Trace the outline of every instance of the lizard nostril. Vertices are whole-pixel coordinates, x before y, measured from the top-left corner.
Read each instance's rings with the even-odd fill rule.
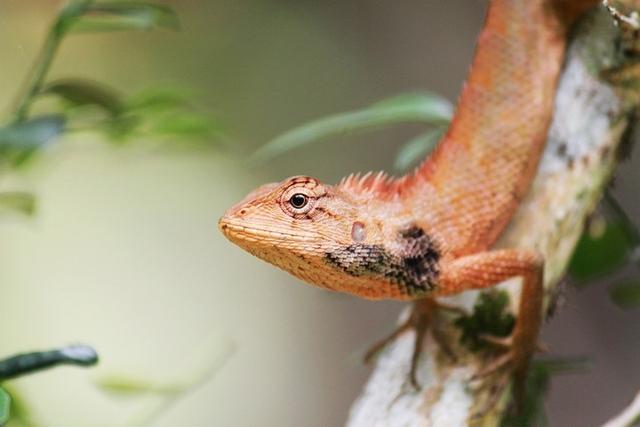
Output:
[[[239,211],[239,215],[244,215],[248,212],[247,211],[246,209],[242,209]]]

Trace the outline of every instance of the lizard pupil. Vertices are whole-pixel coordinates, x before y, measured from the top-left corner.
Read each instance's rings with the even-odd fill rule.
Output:
[[[292,206],[297,209],[300,209],[304,207],[308,202],[308,197],[305,195],[300,193],[296,193],[291,197],[289,201]]]

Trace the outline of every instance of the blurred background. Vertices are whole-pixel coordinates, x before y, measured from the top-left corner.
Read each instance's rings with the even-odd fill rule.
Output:
[[[148,139],[115,145],[89,133],[66,136],[36,157],[26,168],[0,175],[0,189],[19,188],[36,193],[39,205],[35,217],[7,216],[0,221],[0,356],[81,341],[95,346],[102,359],[97,369],[62,368],[7,383],[32,425],[45,426],[281,426],[342,426],[370,370],[360,362],[365,348],[392,329],[402,303],[364,301],[311,288],[234,247],[217,232],[217,220],[224,210],[258,185],[304,172],[331,183],[353,171],[389,169],[399,146],[421,128],[418,124],[331,141],[292,151],[260,167],[248,166],[244,158],[274,136],[311,119],[357,108],[409,90],[428,89],[454,101],[471,60],[475,38],[481,26],[486,2],[474,0],[437,1],[178,0],[163,2],[177,11],[182,31],[127,32],[74,35],[65,40],[51,72],[51,78],[72,75],[101,81],[129,93],[160,84],[189,88],[195,105],[219,123],[225,135],[199,145]],[[607,279],[582,289],[567,288],[565,302],[544,330],[544,340],[557,356],[587,356],[592,362],[588,373],[555,377],[547,405],[551,426],[588,426],[600,424],[624,408],[640,385],[640,310],[624,311],[614,306],[607,293]],[[62,1],[0,0],[0,111],[8,111]],[[637,154],[620,167],[613,191],[632,219],[640,216],[640,158]]]

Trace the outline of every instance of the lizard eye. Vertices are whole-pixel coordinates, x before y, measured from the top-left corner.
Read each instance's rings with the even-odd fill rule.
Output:
[[[285,191],[280,200],[280,205],[284,212],[296,218],[300,217],[301,218],[306,216],[309,212],[313,210],[315,204],[316,198],[312,191],[303,187],[294,187]]]
[[[289,204],[296,209],[300,209],[304,208],[307,204],[309,200],[307,196],[305,194],[299,193],[294,193],[289,200]]]

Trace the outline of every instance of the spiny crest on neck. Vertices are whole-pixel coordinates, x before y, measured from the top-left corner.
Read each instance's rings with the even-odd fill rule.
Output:
[[[376,173],[370,172],[363,174],[359,173],[355,173],[343,178],[339,183],[338,187],[353,194],[378,197],[390,197],[401,194],[405,190],[414,184],[417,179],[422,176],[423,167],[418,167],[412,172],[400,177],[394,177],[382,171]]]

